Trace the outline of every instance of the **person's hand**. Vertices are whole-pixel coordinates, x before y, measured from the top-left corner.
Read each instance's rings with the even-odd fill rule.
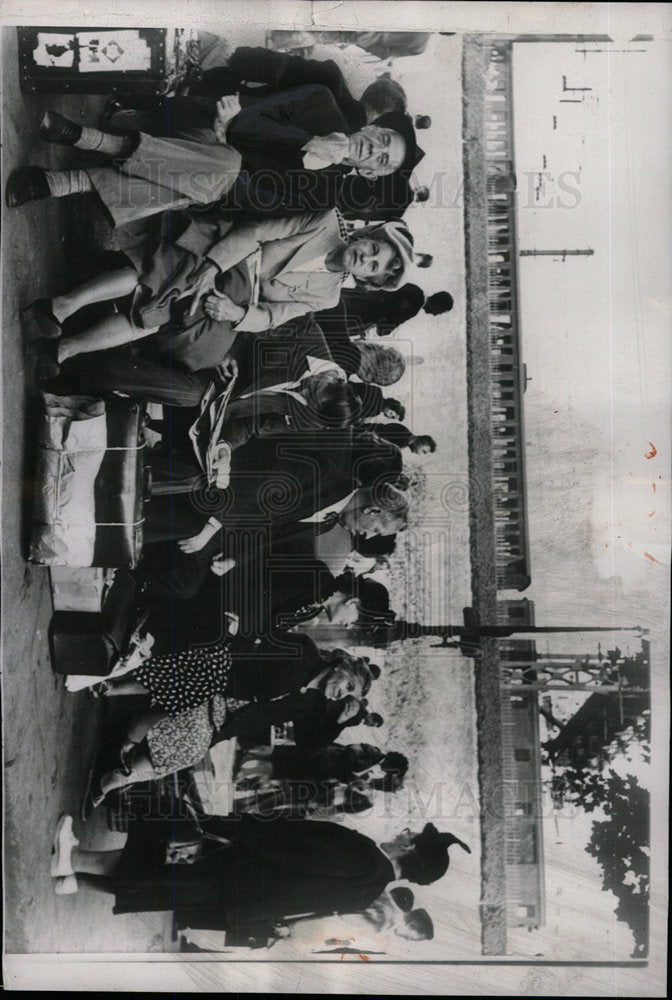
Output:
[[[196,535],[189,538],[178,541],[178,546],[183,553],[192,554],[196,553],[202,549],[208,541],[210,536],[204,529]]]
[[[347,157],[349,150],[349,143],[348,138],[344,133],[333,132],[326,136],[315,136],[305,144],[302,151],[313,156],[327,164],[339,164]]]
[[[228,295],[213,289],[213,294],[208,295],[205,301],[204,310],[211,319],[218,321],[224,321],[237,322],[242,319],[246,311],[244,307],[236,305]]]
[[[217,367],[217,370],[220,376],[225,379],[229,378],[233,378],[237,376],[239,370],[237,360],[228,353]]]
[[[193,300],[189,312],[189,316],[193,316],[197,311],[201,298],[212,291],[215,286],[215,280],[219,271],[217,266],[206,261],[197,270],[192,277],[189,283],[189,291],[193,293]]]
[[[234,636],[238,634],[240,623],[240,617],[234,612],[224,612],[223,616],[227,624],[227,631],[230,636]]]
[[[224,558],[221,553],[211,559],[210,570],[216,575],[221,577],[225,575],[235,567],[236,563],[235,559],[229,558]]]
[[[226,95],[217,101],[216,107],[217,113],[213,125],[214,132],[218,143],[223,144],[227,143],[226,131],[230,122],[241,110],[241,106],[238,96],[234,95]]]

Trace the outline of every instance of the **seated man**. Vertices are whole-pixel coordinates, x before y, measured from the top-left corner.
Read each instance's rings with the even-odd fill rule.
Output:
[[[213,556],[210,570],[196,596],[186,600],[176,599],[173,588],[170,543],[148,546],[140,570],[149,583],[150,618],[148,629],[155,638],[154,652],[163,653],[178,645],[191,646],[222,642],[230,627],[230,615],[235,615],[238,637],[254,639],[303,624],[328,623],[350,625],[362,622],[383,622],[393,620],[387,589],[377,581],[345,571],[335,577],[324,562],[310,555],[284,553],[276,556],[261,555],[261,559],[249,559],[234,567],[235,559]]]
[[[315,538],[361,532],[366,535],[392,534],[404,528],[409,504],[402,492],[383,482],[372,489],[360,487],[354,477],[352,436],[349,431],[328,432],[328,446],[321,440],[323,432],[309,436],[260,439],[236,451],[229,491],[194,490],[188,495],[154,497],[147,508],[146,543],[178,540],[172,555],[172,588],[176,598],[196,595],[210,570],[211,558],[218,553],[240,565],[264,552],[274,553],[294,542],[305,552],[315,552]],[[254,546],[245,541],[253,536]]]
[[[361,404],[353,383],[347,383],[345,374],[334,362],[318,326],[309,317],[278,328],[274,335],[251,340],[242,336],[236,339],[235,352],[241,363],[231,357],[232,370],[236,372],[236,382],[215,441],[204,442],[199,450],[217,454],[218,475],[216,481],[219,488],[227,488],[233,451],[245,444],[252,437],[282,436],[313,431],[342,429],[359,420],[361,415]],[[166,427],[170,430],[167,453],[160,463],[152,462],[155,493],[160,482],[162,493],[174,492],[170,482],[176,482],[181,492],[187,479],[197,481],[202,475],[192,444],[185,431],[179,432],[180,420],[173,419]],[[212,433],[203,419],[205,433]]]
[[[281,92],[241,110],[235,97],[218,103],[209,128],[175,128],[167,139],[140,132],[118,136],[72,122],[49,110],[41,120],[42,139],[114,156],[113,166],[95,166],[73,171],[47,171],[33,165],[12,171],[7,186],[7,207],[16,207],[32,200],[94,190],[116,227],[163,211],[192,205],[207,206],[221,199],[221,207],[257,217],[284,217],[293,212],[324,211],[338,204],[343,178],[354,169],[365,178],[374,179],[408,169],[415,163],[415,133],[409,115],[391,111],[351,132],[328,89],[312,84]]]

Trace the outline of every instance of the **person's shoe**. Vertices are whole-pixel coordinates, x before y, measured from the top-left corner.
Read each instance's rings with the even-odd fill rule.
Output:
[[[37,333],[28,337],[28,344],[43,338],[52,339],[60,336],[62,332],[61,325],[52,312],[52,299],[39,299],[30,304],[21,314],[23,320],[33,328]]]
[[[88,689],[93,698],[99,699],[107,696],[110,686],[108,681],[104,680],[91,686]]]
[[[54,838],[51,858],[50,875],[55,878],[74,874],[71,859],[71,853],[73,848],[79,845],[79,841],[73,834],[73,817],[63,813],[58,822]]]
[[[120,768],[123,775],[127,777],[132,774],[133,760],[135,756],[137,748],[137,744],[133,742],[129,741],[121,747],[119,752]]]
[[[100,122],[103,127],[107,125],[112,117],[120,111],[124,110],[123,106],[119,100],[114,96],[111,96],[106,103],[102,113]]]
[[[82,133],[82,126],[65,118],[56,112],[49,110],[44,113],[40,123],[39,130],[40,137],[43,141],[73,146],[80,138]]]
[[[104,801],[105,796],[100,787],[100,782],[94,781],[95,776],[95,762],[88,772],[87,780],[80,807],[80,819],[85,822],[89,820],[94,811]]]
[[[75,874],[71,874],[69,875],[56,877],[54,884],[54,892],[58,895],[66,895],[73,894],[78,892],[78,882]]]
[[[27,166],[18,168],[12,171],[8,179],[6,187],[6,205],[11,208],[20,206],[31,201],[39,200],[49,197],[51,193],[44,168],[34,166]]]
[[[53,339],[42,337],[32,342],[32,346],[36,352],[36,359],[35,379],[38,384],[46,383],[60,374],[60,366],[57,359],[58,353],[58,341]]]
[[[89,820],[96,809],[104,803],[105,795],[101,792],[94,794],[90,788],[88,792],[84,797],[80,808],[80,818],[85,822]]]

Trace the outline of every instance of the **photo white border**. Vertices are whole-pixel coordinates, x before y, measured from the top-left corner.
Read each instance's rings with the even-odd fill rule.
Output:
[[[644,968],[635,965],[593,966],[580,963],[543,963],[539,965],[487,959],[473,963],[419,964],[339,964],[251,962],[217,964],[211,955],[156,954],[146,955],[4,955],[4,982],[9,990],[175,992],[234,992],[464,995],[665,996],[666,990],[668,720],[664,718],[655,726],[652,753],[658,794],[652,796],[652,856],[666,862],[652,871],[651,957]],[[467,32],[608,34],[619,39],[645,33],[672,43],[672,4],[442,2],[438,0],[314,0],[144,0],[141,8],[130,0],[115,0],[114,8],[104,0],[2,0],[1,26],[41,24],[197,27],[221,33],[229,9],[239,26],[297,29],[310,28],[361,30],[419,30]],[[670,288],[661,290],[661,298],[670,306]],[[540,976],[529,976],[537,968]]]

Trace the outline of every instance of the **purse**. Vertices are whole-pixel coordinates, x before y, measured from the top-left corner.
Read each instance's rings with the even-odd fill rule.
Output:
[[[171,835],[166,842],[166,852],[163,864],[170,865],[194,865],[202,856],[205,842],[209,840],[217,842],[224,847],[229,846],[231,841],[224,837],[211,833],[202,830],[197,819],[194,815],[192,818],[177,818],[171,821]]]

